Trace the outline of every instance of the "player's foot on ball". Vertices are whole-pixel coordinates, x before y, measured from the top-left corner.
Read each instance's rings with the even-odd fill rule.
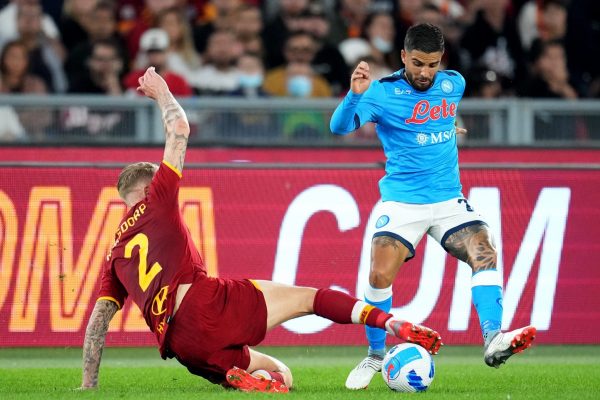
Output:
[[[531,326],[517,329],[510,332],[499,333],[491,340],[486,349],[484,355],[484,360],[487,365],[491,367],[499,368],[500,365],[505,363],[508,358],[515,354],[522,352],[531,346],[537,331],[535,327]]]
[[[401,320],[394,320],[392,319],[386,324],[394,335],[404,341],[420,345],[433,355],[438,354],[440,348],[443,344],[441,340],[441,337],[436,331],[424,326],[413,324],[409,322]]]
[[[355,390],[366,389],[374,376],[377,372],[381,371],[383,358],[373,355],[369,355],[360,362],[350,373],[347,378],[345,385],[347,389]]]
[[[226,379],[229,384],[236,389],[246,392],[282,393],[288,393],[289,391],[288,387],[284,384],[276,380],[272,379],[270,380],[263,377],[256,377],[252,375],[245,370],[235,367],[227,371],[226,375]]]

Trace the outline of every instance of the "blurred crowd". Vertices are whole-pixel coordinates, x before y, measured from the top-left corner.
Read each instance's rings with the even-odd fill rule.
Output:
[[[571,99],[600,97],[599,64],[593,61],[600,52],[600,1],[593,0],[121,0],[0,0],[0,93],[68,93],[116,95],[129,94],[134,96],[138,78],[149,65],[154,65],[178,97],[199,95],[259,97],[278,96],[306,98],[343,96],[349,88],[350,73],[359,60],[369,61],[375,80],[402,67],[400,58],[405,32],[413,23],[430,22],[442,27],[447,42],[442,68],[459,70],[468,79],[466,96],[489,98],[510,96]],[[11,122],[11,109],[0,107],[0,116]],[[74,123],[80,118],[75,114],[62,117]],[[111,122],[104,114],[101,129]]]

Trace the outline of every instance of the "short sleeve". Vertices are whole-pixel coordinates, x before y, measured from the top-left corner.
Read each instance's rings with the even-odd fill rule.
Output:
[[[101,285],[97,301],[98,300],[109,300],[115,302],[120,310],[121,309],[127,297],[127,292],[114,273],[112,266],[112,262],[109,260],[104,263],[101,280]]]
[[[160,165],[158,170],[153,179],[150,188],[149,199],[166,204],[177,203],[178,199],[179,183],[182,175],[179,170],[166,161],[163,161]]]

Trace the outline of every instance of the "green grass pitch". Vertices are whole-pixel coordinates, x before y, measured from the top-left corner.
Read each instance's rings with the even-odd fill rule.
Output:
[[[412,394],[395,393],[388,389],[378,374],[367,390],[356,392],[345,390],[344,383],[347,373],[364,354],[364,347],[265,347],[258,349],[279,358],[292,368],[296,388],[288,395],[290,399],[350,400],[355,399],[496,399],[500,400],[529,399],[600,399],[600,346],[535,346],[524,354],[516,355],[498,370],[484,366],[480,347],[445,346],[436,358],[436,376],[428,392]],[[265,398],[266,394],[249,394],[223,389],[189,373],[174,360],[162,361],[155,348],[105,348],[100,374],[100,390],[81,392],[73,390],[81,383],[81,349],[75,348],[17,348],[12,349],[0,349],[0,399],[240,399]]]

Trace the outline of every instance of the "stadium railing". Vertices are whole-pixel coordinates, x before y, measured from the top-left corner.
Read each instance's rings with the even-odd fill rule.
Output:
[[[46,96],[30,95],[0,95],[0,115],[2,120],[0,128],[0,142],[60,144],[64,143],[85,144],[162,144],[163,129],[159,111],[150,100],[133,96],[118,97],[61,95]],[[373,126],[365,126],[358,133],[345,137],[333,136],[329,130],[329,118],[340,99],[305,100],[286,98],[253,99],[225,97],[196,97],[179,100],[188,115],[192,128],[191,142],[198,144],[248,145],[349,146],[379,146]],[[503,99],[476,99],[466,98],[460,104],[457,124],[470,130],[468,135],[459,139],[461,144],[489,146],[498,145],[520,146],[524,145],[557,146],[600,146],[600,100],[569,101],[507,98]],[[436,136],[438,132],[427,132]]]

